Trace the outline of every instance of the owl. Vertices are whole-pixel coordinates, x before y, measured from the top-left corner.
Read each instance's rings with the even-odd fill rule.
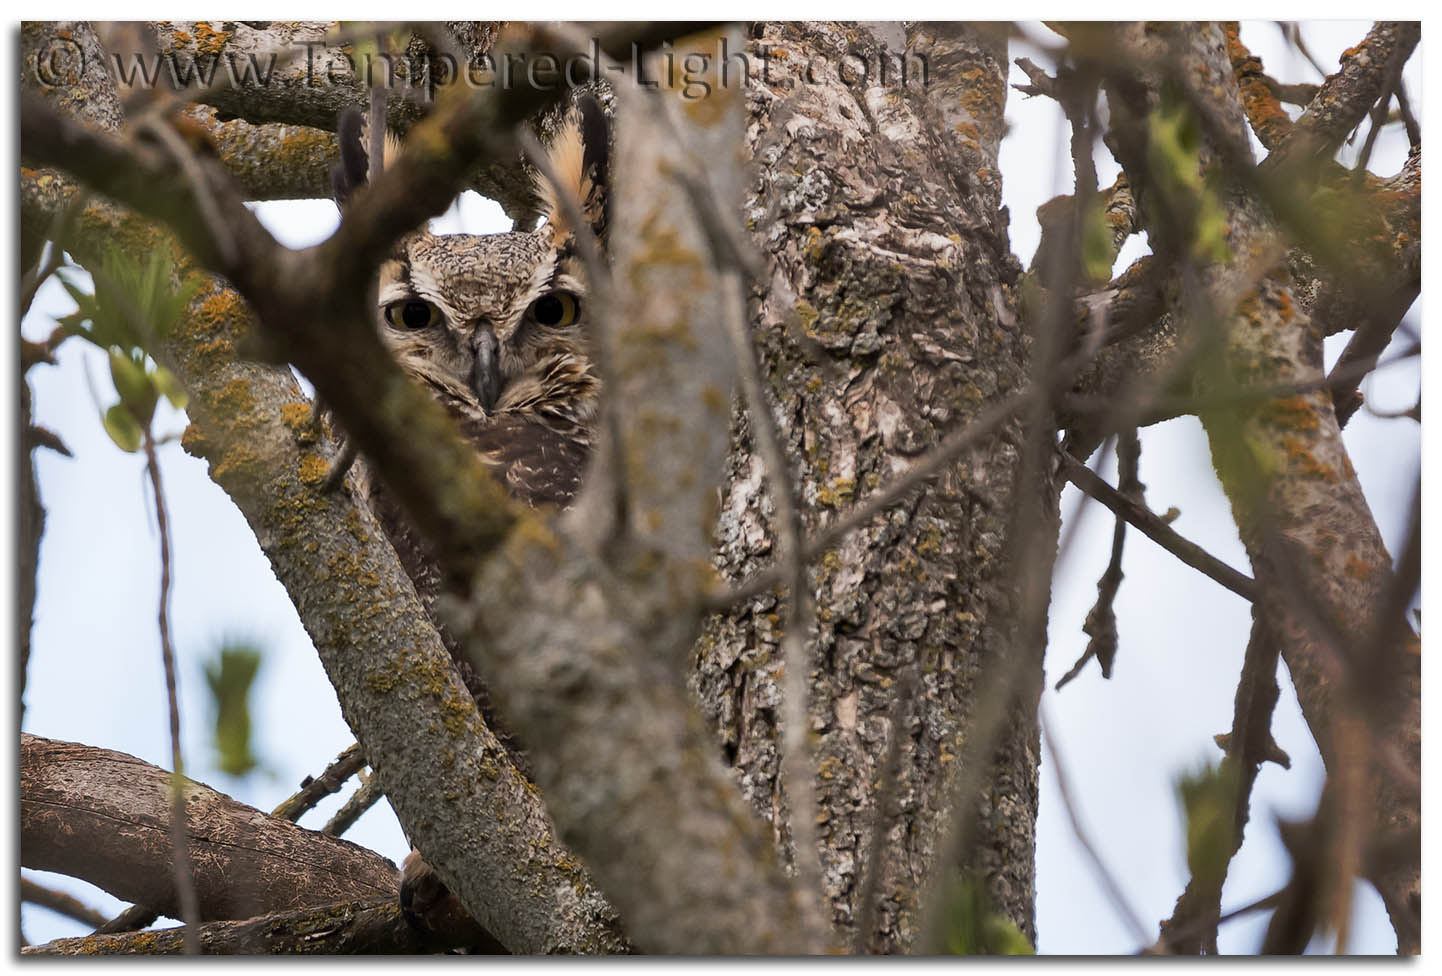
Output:
[[[437,235],[421,228],[399,239],[378,273],[376,328],[398,366],[452,414],[463,435],[515,498],[529,505],[567,506],[579,491],[590,454],[601,388],[586,343],[586,273],[576,245],[576,230],[564,216],[555,187],[538,178],[536,190],[543,219],[535,230],[485,235]],[[444,587],[439,568],[397,501],[361,464],[354,477],[360,492],[395,548],[487,722],[525,770],[525,757],[492,709],[484,683],[434,612]],[[584,95],[562,120],[548,148],[549,162],[599,241],[604,244],[610,131],[605,114],[594,98]],[[338,128],[341,157],[331,174],[336,200],[344,210],[369,175],[365,119],[354,109],[342,116]],[[448,893],[414,851],[403,871],[400,899],[408,917],[417,922]],[[399,145],[388,139],[387,155]]]

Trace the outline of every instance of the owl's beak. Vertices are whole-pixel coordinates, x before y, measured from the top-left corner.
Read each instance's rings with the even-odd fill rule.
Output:
[[[493,409],[498,399],[501,388],[501,378],[498,351],[498,342],[491,324],[482,324],[475,332],[472,339],[474,357],[471,374],[471,385],[483,407],[488,411]]]

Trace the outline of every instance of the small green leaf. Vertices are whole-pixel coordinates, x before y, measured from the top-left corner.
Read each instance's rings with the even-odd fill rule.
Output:
[[[262,659],[261,651],[243,642],[222,647],[216,658],[206,664],[206,676],[215,709],[214,745],[217,755],[217,765],[223,772],[236,776],[246,775],[258,767],[259,763],[253,752],[251,735],[250,696]]]
[[[943,928],[940,934],[940,942],[933,950],[940,954],[963,955],[1012,955],[1035,954],[1029,941],[1012,920],[994,911],[984,880],[973,874],[955,877],[946,887],[943,896]]]
[[[139,449],[143,435],[143,431],[127,407],[122,404],[115,404],[105,411],[102,418],[104,427],[113,442],[122,450],[128,453],[134,453]]]
[[[111,376],[122,403],[128,408],[142,427],[149,426],[159,394],[155,385],[142,364],[112,348],[109,357]]]
[[[1010,918],[994,913],[987,916],[983,929],[988,952],[995,955],[1035,955],[1035,949],[1020,928]]]
[[[119,347],[123,352],[148,351],[167,336],[200,286],[199,281],[189,281],[173,290],[174,265],[164,250],[137,256],[118,250],[109,250],[91,268],[94,294],[86,292],[61,272],[62,283],[78,306],[77,311],[60,322],[72,334],[82,335],[102,348]]]
[[[1189,871],[1199,884],[1214,886],[1223,880],[1233,853],[1234,829],[1236,813],[1237,778],[1232,764],[1223,763],[1208,765],[1177,780],[1177,788],[1186,820],[1187,860]]]
[[[184,410],[188,404],[188,395],[174,374],[163,366],[157,366],[152,376],[153,381],[156,387],[176,409]]]

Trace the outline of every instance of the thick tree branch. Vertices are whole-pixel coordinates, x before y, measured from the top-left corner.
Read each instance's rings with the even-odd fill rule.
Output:
[[[339,153],[334,133],[319,128],[282,124],[251,124],[239,119],[221,122],[214,109],[194,106],[185,114],[204,128],[222,162],[235,179],[244,198],[251,201],[327,198],[331,195],[329,168]]]
[[[1236,22],[1227,22],[1222,25],[1229,59],[1238,84],[1241,101],[1251,128],[1263,145],[1270,150],[1279,147],[1292,132],[1293,122],[1282,107],[1276,83],[1264,73],[1261,60],[1252,54],[1240,40],[1240,25]]]
[[[170,837],[170,773],[122,753],[21,734],[21,862],[24,866],[79,877],[123,899],[149,905],[174,918],[176,911]],[[239,918],[347,898],[375,897],[393,892],[397,870],[387,859],[344,841],[334,840],[266,815],[190,780],[185,780],[186,806],[192,828],[189,840],[201,919],[209,920]]]
[[[471,919],[461,916],[434,920],[435,930],[426,934],[406,921],[392,899],[368,899],[274,913],[244,920],[213,922],[200,926],[197,933],[202,952],[207,955],[347,954],[388,955],[438,952],[452,948],[479,948],[496,952],[499,948]],[[170,955],[183,953],[183,928],[63,939],[21,950],[27,956]]]
[[[1366,116],[1373,104],[1382,95],[1389,67],[1394,59],[1407,60],[1420,38],[1420,22],[1380,22],[1375,25],[1361,44],[1344,52],[1341,69],[1327,79],[1287,136],[1271,151],[1263,168],[1286,170],[1303,160],[1329,159],[1346,137]]]
[[[757,25],[748,53],[786,51],[787,69],[754,86],[746,147],[757,166],[743,210],[765,264],[752,295],[753,331],[789,464],[803,487],[799,507],[818,560],[807,572],[818,609],[808,674],[822,867],[833,919],[852,945],[880,953],[918,948],[927,884],[942,860],[938,841],[954,802],[950,773],[977,727],[975,684],[1007,625],[998,565],[1013,544],[1006,522],[1015,475],[1018,414],[1036,399],[1027,392],[1027,352],[1015,296],[1020,270],[1004,241],[996,156],[1004,126],[1006,69],[1004,29],[959,24],[857,25],[808,23]],[[696,678],[710,718],[753,806],[784,829],[778,704],[791,671],[783,662],[778,598],[765,591],[710,620],[696,654]],[[980,758],[983,773],[1005,783],[981,806],[983,844],[969,851],[966,864],[985,884],[995,906],[1029,933],[1032,913],[1031,809],[1027,803],[1038,753],[1024,693],[997,750]],[[776,515],[761,487],[765,468],[741,419],[724,490],[716,562],[727,580],[775,584]],[[800,64],[825,62],[839,50],[910,72],[848,86],[833,74],[814,81],[792,76]],[[878,784],[893,740],[899,752],[896,803],[878,816]],[[917,677],[914,706],[894,728],[898,692],[909,673]],[[877,869],[864,878],[871,839],[878,838]],[[1021,655],[1029,679],[1040,675],[1039,662]],[[995,353],[971,358],[978,342]],[[755,590],[748,582],[727,596]],[[854,931],[864,916],[871,931]]]

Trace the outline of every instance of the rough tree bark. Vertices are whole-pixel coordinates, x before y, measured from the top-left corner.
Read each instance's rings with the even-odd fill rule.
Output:
[[[472,947],[489,939],[468,917],[457,928],[458,936],[444,942],[429,938],[403,917],[393,895],[361,902],[349,902],[233,920],[207,923],[198,928],[203,955],[353,954],[411,954]],[[24,955],[45,956],[152,955],[184,953],[181,928],[55,940],[44,945],[21,948]]]
[[[82,877],[120,898],[149,906],[171,917],[177,916],[169,823],[169,773],[126,754],[22,734],[20,757],[20,845],[22,866]],[[239,919],[311,905],[383,896],[394,891],[398,873],[390,860],[349,842],[319,835],[278,818],[268,817],[196,782],[186,781],[187,809],[192,825],[190,845],[201,915],[204,920]]]
[[[754,162],[745,213],[767,267],[750,309],[809,533],[813,533],[908,469],[946,433],[965,426],[986,404],[1024,387],[1030,360],[1012,289],[1020,270],[1009,249],[996,157],[1003,126],[1007,68],[1004,31],[957,25],[807,25],[768,25],[751,44],[752,56],[769,58],[771,80],[749,91],[748,149]],[[808,679],[825,885],[834,921],[851,942],[863,909],[858,898],[872,844],[884,845],[876,926],[860,943],[876,951],[927,950],[914,942],[939,836],[951,812],[950,773],[968,739],[979,674],[1004,646],[1013,599],[998,590],[1018,460],[1019,423],[1012,423],[909,500],[860,528],[820,557],[810,573],[817,607]],[[786,802],[779,774],[780,625],[776,594],[766,594],[711,622],[695,654],[695,685],[748,798],[782,830]],[[983,872],[996,906],[1032,937],[1038,745],[1034,711],[1041,679],[1041,645],[1033,643],[1015,714],[1001,741],[969,866]],[[762,468],[743,417],[722,495],[718,566],[736,583],[772,560],[776,535]],[[876,807],[884,756],[892,736],[900,736],[899,772],[890,809]],[[836,66],[870,68],[866,84],[847,84]],[[822,67],[817,79],[802,80],[807,63]]]

